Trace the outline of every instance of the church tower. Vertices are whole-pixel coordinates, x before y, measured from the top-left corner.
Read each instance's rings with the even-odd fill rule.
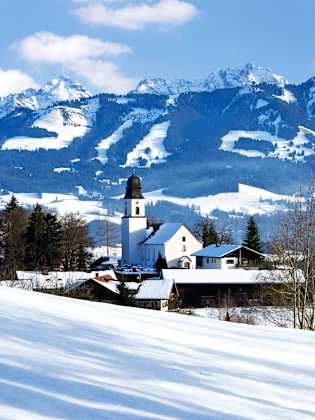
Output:
[[[139,177],[135,175],[133,175],[128,178],[126,192],[124,198],[124,215],[122,219],[122,264],[129,264],[134,265],[141,264],[141,243],[146,238],[147,220],[145,216],[145,200],[142,194],[141,185],[141,181]]]

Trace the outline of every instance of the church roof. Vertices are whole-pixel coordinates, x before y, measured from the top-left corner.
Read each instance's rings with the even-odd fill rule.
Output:
[[[144,242],[144,244],[155,245],[161,245],[169,241],[179,229],[179,228],[184,225],[180,223],[163,223],[156,232],[150,235]]]
[[[137,176],[133,174],[133,175],[128,178],[126,191],[124,199],[143,199],[141,183],[141,179]]]
[[[218,245],[212,244],[192,254],[193,256],[206,257],[218,258],[222,258],[232,252],[236,251],[240,249],[246,249],[258,255],[263,256],[263,254],[246,247],[242,245],[230,244],[225,244],[217,246]]]

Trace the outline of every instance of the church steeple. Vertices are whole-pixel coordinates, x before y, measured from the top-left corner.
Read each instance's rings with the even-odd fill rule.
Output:
[[[141,263],[141,247],[140,245],[146,237],[147,221],[145,214],[145,200],[141,188],[141,181],[139,177],[134,174],[128,178],[127,183],[126,192],[124,198],[124,215],[122,219],[122,260],[124,264],[132,264],[136,265]]]
[[[128,178],[126,191],[124,199],[143,199],[142,191],[141,182],[140,178],[134,174]]]

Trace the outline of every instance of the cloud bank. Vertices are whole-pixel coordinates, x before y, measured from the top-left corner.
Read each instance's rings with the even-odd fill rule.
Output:
[[[194,18],[198,13],[198,9],[192,4],[188,2],[180,0],[160,0],[153,4],[144,3],[140,4],[131,4],[117,8],[112,7],[110,2],[103,3],[99,2],[95,3],[93,2],[86,5],[77,7],[73,12],[84,23],[97,25],[112,26],[134,31],[141,30],[146,26],[151,25],[158,25],[169,26],[182,24]],[[82,2],[75,1],[76,5]]]
[[[123,74],[116,63],[112,62],[113,58],[132,52],[128,46],[122,44],[110,42],[106,42],[97,38],[92,38],[81,35],[74,35],[66,37],[47,32],[38,32],[19,41],[14,46],[26,61],[47,64],[57,64],[62,65],[63,70],[70,71],[81,77],[85,78],[90,84],[96,88],[103,89],[109,92],[122,93],[126,92],[134,85],[134,81]]]
[[[29,76],[23,72],[19,70],[12,69],[6,70],[0,68],[0,97],[6,96],[12,93],[18,93],[28,88],[34,87],[39,87],[34,80]]]

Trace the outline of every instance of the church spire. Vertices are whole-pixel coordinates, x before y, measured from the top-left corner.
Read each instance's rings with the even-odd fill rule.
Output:
[[[134,174],[128,178],[126,191],[124,199],[143,199],[142,191],[141,182],[140,178]]]

